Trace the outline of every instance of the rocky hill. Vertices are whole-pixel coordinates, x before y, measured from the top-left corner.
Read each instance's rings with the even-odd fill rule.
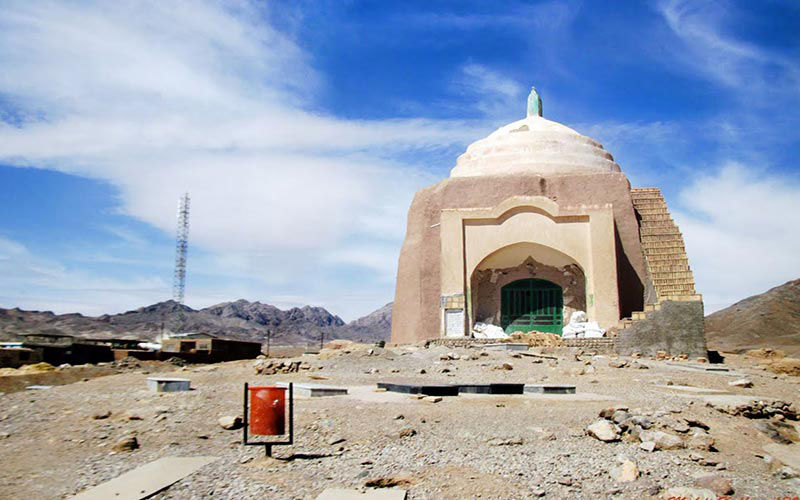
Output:
[[[275,344],[301,344],[318,342],[322,334],[326,340],[340,338],[369,341],[388,340],[390,332],[391,306],[385,306],[377,311],[347,324],[339,317],[320,307],[307,306],[282,310],[272,305],[242,300],[227,302],[197,310],[170,300],[147,306],[120,314],[91,317],[75,313],[58,315],[51,312],[27,311],[17,309],[0,309],[0,338],[15,340],[28,333],[63,333],[80,337],[118,337],[151,340],[163,330],[203,332],[222,336],[246,340],[265,341],[269,334]]]
[[[771,289],[764,293],[747,298],[725,309],[716,312],[706,317],[706,332],[709,349],[732,352],[740,352],[751,349],[764,348],[780,349],[790,356],[800,356],[800,278]]]

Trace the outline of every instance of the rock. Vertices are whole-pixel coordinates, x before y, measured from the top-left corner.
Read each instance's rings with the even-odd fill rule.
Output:
[[[451,352],[447,354],[447,357],[451,360],[459,360],[460,358],[460,357],[457,353],[453,352]]]
[[[242,418],[238,416],[223,416],[218,419],[219,425],[224,429],[229,430],[233,430],[241,428],[243,424]]]
[[[732,386],[745,388],[749,388],[753,387],[753,383],[751,380],[747,379],[740,379],[728,383],[729,386]]]
[[[0,432],[0,439],[6,439],[10,437],[11,435],[10,433],[6,432]]]
[[[405,419],[404,415],[403,414],[399,414],[394,417],[394,420],[401,420]]]
[[[618,482],[631,482],[636,480],[639,476],[639,470],[637,464],[630,460],[626,460],[618,467],[616,467],[611,470],[612,477]]]
[[[622,368],[627,366],[628,365],[627,361],[621,360],[613,360],[609,361],[608,366],[614,368]]]
[[[676,432],[681,433],[686,433],[690,431],[690,426],[683,421],[678,421],[671,420],[665,423],[665,425],[668,428]]]
[[[700,429],[696,429],[688,439],[686,443],[687,447],[691,449],[709,451],[713,451],[715,450],[714,446],[715,442],[714,438],[706,432]]]
[[[128,436],[121,439],[114,444],[112,448],[113,451],[118,452],[132,451],[140,447],[137,438],[134,436]]]
[[[529,491],[530,495],[534,497],[542,497],[546,495],[546,491],[543,489],[539,488],[535,488]]]
[[[512,364],[508,362],[503,362],[500,368],[504,370],[513,370],[513,368],[514,368]]]
[[[521,437],[503,438],[496,437],[488,440],[487,444],[491,446],[503,446],[522,445],[524,440]]]
[[[423,399],[422,397],[423,401],[424,401],[432,403],[437,403],[442,401],[442,397],[434,396],[425,396]]]
[[[332,446],[338,444],[342,443],[346,441],[346,439],[338,436],[335,436],[328,440],[328,445]],[[405,436],[400,436],[403,437]]]
[[[427,373],[425,369],[424,368],[419,370],[419,374],[425,374]]]
[[[656,359],[659,360],[663,360],[668,359],[669,355],[666,351],[658,351],[656,354]]]
[[[615,411],[611,418],[615,423],[619,424],[624,421],[629,419],[632,416],[626,411],[622,410],[619,410]]]
[[[111,415],[111,411],[106,409],[106,410],[97,411],[92,415],[92,419],[99,420],[106,419],[110,417]]]
[[[626,406],[618,406],[620,405],[612,407],[606,408],[600,411],[599,416],[605,419],[611,419],[614,414],[618,411],[627,411],[630,409]]]
[[[641,431],[640,438],[642,442],[651,441],[655,443],[655,449],[660,450],[666,450],[681,449],[685,447],[683,440],[678,436],[661,431],[655,430]]]
[[[758,421],[753,424],[755,428],[766,435],[775,442],[782,444],[790,444],[794,442],[800,442],[800,437],[796,429],[792,425],[776,420],[771,421]]]
[[[618,441],[620,438],[619,434],[620,430],[617,426],[607,420],[598,420],[586,428],[586,433],[591,436],[599,440],[606,442]]]
[[[684,418],[684,421],[691,427],[695,427],[700,428],[704,430],[709,430],[710,428],[707,424],[700,420],[688,418]]]
[[[785,358],[773,361],[767,365],[767,368],[774,373],[790,375],[791,376],[800,376],[800,359],[796,358]]]
[[[572,478],[568,477],[561,477],[557,479],[557,483],[566,486],[572,486],[573,482]]]
[[[644,441],[640,443],[639,447],[643,450],[650,452],[651,452],[655,451],[656,445],[656,443],[652,441]]]
[[[714,492],[718,495],[726,495],[733,494],[734,490],[729,480],[718,474],[708,474],[695,478],[694,485],[698,487],[708,489]]]
[[[713,491],[708,489],[702,488],[678,487],[674,487],[668,489],[661,493],[660,499],[665,500],[690,499],[717,499],[718,495]]]
[[[416,429],[411,428],[407,428],[402,430],[401,430],[398,435],[399,438],[403,438],[415,436],[417,433]]]

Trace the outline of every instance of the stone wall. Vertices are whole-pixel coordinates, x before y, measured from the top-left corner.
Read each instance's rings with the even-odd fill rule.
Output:
[[[707,352],[704,328],[704,307],[701,301],[665,301],[660,303],[660,309],[648,313],[646,318],[635,321],[631,326],[620,332],[616,342],[616,349],[619,354],[626,355],[637,353],[648,356],[654,356],[659,351],[664,351],[673,356],[685,354],[692,358],[707,356]]]
[[[544,265],[530,257],[514,268],[476,270],[473,274],[471,282],[473,322],[484,322],[488,319],[491,324],[500,326],[501,302],[501,289],[506,285],[518,280],[532,278],[545,280],[556,284],[562,288],[563,296],[563,316],[565,325],[575,310],[586,311],[585,277],[583,271],[576,265],[568,265],[561,268]]]

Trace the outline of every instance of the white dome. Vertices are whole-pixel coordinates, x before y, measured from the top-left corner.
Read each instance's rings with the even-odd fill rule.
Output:
[[[458,158],[456,167],[451,170],[451,177],[459,177],[529,173],[545,175],[582,174],[616,172],[620,171],[611,154],[604,150],[601,144],[561,124],[533,115],[502,127],[485,138],[475,142]]]

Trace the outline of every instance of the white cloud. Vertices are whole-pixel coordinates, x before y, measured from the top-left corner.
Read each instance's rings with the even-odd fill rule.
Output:
[[[192,193],[191,243],[218,254],[218,263],[233,259],[240,270],[269,284],[309,275],[307,269],[359,259],[370,270],[396,260],[402,238],[406,211],[414,191],[435,180],[420,167],[387,160],[396,153],[460,144],[479,135],[480,123],[421,119],[343,120],[314,111],[317,91],[325,85],[324,78],[313,69],[308,55],[291,39],[269,26],[269,10],[257,2],[37,2],[11,1],[0,12],[0,96],[15,106],[13,116],[0,123],[0,161],[17,165],[52,169],[109,182],[119,190],[122,212],[170,233],[174,230],[176,202],[183,191]],[[371,289],[376,307],[391,299],[394,290],[389,285]],[[342,288],[358,287],[359,283],[330,283],[330,297],[342,295]],[[371,240],[362,250],[351,249],[352,239]],[[186,298],[190,302],[207,291],[189,289]],[[369,256],[368,248],[380,248],[381,257]],[[228,274],[223,265],[208,271]],[[268,301],[271,290],[258,298]]]
[[[731,162],[710,175],[700,175],[680,193],[680,210],[673,210],[673,214],[683,233],[699,293],[703,293],[707,312],[711,312],[800,276],[800,260],[798,253],[800,242],[800,180],[760,169]]]
[[[126,279],[112,278],[106,275],[81,269],[71,268],[56,260],[36,255],[19,242],[0,237],[0,273],[3,285],[0,291],[0,307],[20,307],[24,309],[47,310],[62,313],[79,311],[87,314],[98,315],[110,312],[119,312],[146,304],[155,295],[168,289],[168,285],[159,276],[139,276]]]
[[[746,42],[726,33],[726,29],[735,32],[737,27],[746,21],[746,14],[737,17],[729,4],[725,9],[715,2],[688,2],[684,0],[663,0],[658,5],[658,10],[671,30],[682,43],[671,52],[682,63],[692,68],[695,74],[701,75],[744,93],[749,104],[753,98],[778,91],[796,94],[800,83],[800,65],[796,59]],[[669,47],[669,42],[663,45]]]

